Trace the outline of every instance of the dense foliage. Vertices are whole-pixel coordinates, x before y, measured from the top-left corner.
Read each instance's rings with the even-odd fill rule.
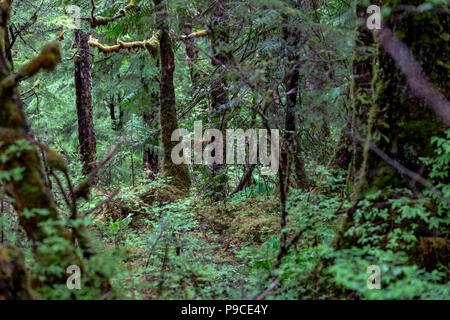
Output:
[[[450,95],[449,3],[445,0],[398,1],[288,0],[142,0],[132,1],[0,0],[0,11],[11,5],[11,20],[1,22],[0,107],[0,298],[96,299],[450,299],[450,128],[444,117]],[[276,174],[264,175],[263,164],[168,164],[171,129],[186,128],[192,135],[197,121],[206,129],[280,129],[280,166]],[[366,27],[368,5],[375,4],[382,8],[383,30],[389,30],[409,48],[435,91],[416,96],[412,81],[377,32]],[[67,289],[67,266],[82,265],[81,290]],[[367,267],[377,265],[381,275],[381,290],[369,288]],[[48,43],[58,43],[59,64],[46,69]],[[445,97],[437,112],[428,103],[430,94]],[[33,198],[41,190],[49,200],[36,205]],[[7,278],[23,278],[24,287],[13,287]],[[29,72],[33,61],[42,64],[35,72]],[[85,117],[91,118],[93,130],[84,126]],[[82,35],[90,38],[83,48]],[[86,152],[86,142],[95,144]]]

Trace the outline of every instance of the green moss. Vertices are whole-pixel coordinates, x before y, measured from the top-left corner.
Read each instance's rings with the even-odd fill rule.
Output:
[[[415,263],[434,270],[438,263],[449,263],[433,250],[441,252],[447,239],[439,239],[435,241],[437,249],[433,246],[433,242],[422,240],[420,244],[416,239],[424,239],[424,231],[412,226],[417,222],[402,215],[403,211],[391,204],[398,199],[409,199],[411,193],[404,191],[411,187],[408,178],[374,153],[366,142],[364,149],[363,164],[356,181],[355,207],[351,208],[336,239],[335,247],[339,249],[350,248],[354,246],[360,247],[369,243],[383,249],[395,250],[399,248],[407,254],[410,263]],[[429,172],[420,159],[432,156],[431,137],[442,135],[445,127],[431,109],[409,89],[408,81],[392,59],[380,46],[377,51],[377,63],[372,84],[373,91],[372,104],[368,117],[367,136],[374,144],[391,158],[396,160],[404,166],[426,178]],[[450,50],[449,44],[439,35],[450,27],[448,18],[430,11],[425,13],[395,12],[388,18],[388,24],[409,48],[423,69],[429,81],[449,98],[450,94],[448,90],[449,76],[448,69],[435,61],[447,61]],[[420,1],[384,1],[383,5],[419,5]],[[393,230],[411,237],[409,242],[392,235]],[[394,247],[388,247],[394,242]],[[432,251],[431,256],[427,249]],[[408,210],[406,206],[401,209]]]
[[[37,297],[30,288],[29,278],[26,270],[23,252],[19,249],[11,245],[4,246],[0,245],[0,300],[29,300]]]

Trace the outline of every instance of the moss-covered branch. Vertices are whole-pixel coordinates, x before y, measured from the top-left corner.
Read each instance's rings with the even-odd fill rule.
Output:
[[[206,30],[199,30],[201,31],[194,32],[187,35],[183,35],[177,38],[177,39],[182,41],[187,40],[203,37],[205,37],[209,35],[209,32]]]
[[[139,50],[143,49],[147,50],[152,57],[157,57],[159,50],[159,42],[161,33],[158,31],[153,34],[151,38],[143,41],[125,42],[118,39],[116,45],[106,46],[101,44],[98,39],[91,37],[88,43],[91,47],[95,47],[101,52],[105,54],[112,53],[118,53],[122,50],[126,50],[130,53],[135,50]]]
[[[50,43],[43,47],[40,54],[29,62],[20,68],[16,74],[12,74],[7,77],[2,81],[0,85],[0,89],[4,90],[15,86],[22,80],[33,76],[38,73],[42,69],[48,71],[54,70],[56,66],[61,60],[61,56],[60,52],[59,45],[54,43]]]
[[[108,24],[125,16],[128,11],[135,9],[137,0],[130,0],[130,2],[124,8],[120,9],[118,13],[114,16],[112,17],[94,16],[95,6],[94,0],[91,0],[92,8],[92,12],[91,17],[86,19],[88,21],[92,28],[96,28],[100,26],[104,26]]]
[[[98,39],[91,37],[89,41],[89,46],[96,48],[101,52],[105,54],[112,53],[118,53],[122,50],[126,50],[130,53],[136,50],[146,49],[153,58],[157,57],[159,53],[159,43],[161,35],[161,31],[158,31],[153,34],[151,38],[146,40],[141,41],[125,42],[119,39],[117,40],[117,44],[109,46],[101,44]],[[208,30],[202,30],[200,31],[194,32],[188,35],[185,35],[175,38],[182,41],[208,36]]]

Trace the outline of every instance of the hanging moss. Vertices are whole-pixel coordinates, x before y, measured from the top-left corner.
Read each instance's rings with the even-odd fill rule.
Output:
[[[130,0],[129,4],[119,11],[124,14],[127,12],[125,11],[127,11],[134,8],[136,4],[136,0]]]
[[[90,24],[91,28],[96,28],[100,26],[104,26],[108,24],[111,20],[110,18],[106,17],[98,16],[94,16],[96,17],[93,17],[88,20]]]
[[[67,174],[68,170],[67,164],[65,161],[62,157],[60,153],[59,154],[56,150],[50,149],[48,149],[46,153],[47,157],[46,158],[48,167],[52,170],[56,170],[60,171]]]

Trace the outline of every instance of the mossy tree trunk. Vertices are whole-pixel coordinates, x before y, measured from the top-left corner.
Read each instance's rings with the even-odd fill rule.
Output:
[[[35,297],[30,288],[30,284],[25,264],[24,254],[19,248],[9,245],[4,246],[0,245],[0,300],[30,300]]]
[[[433,157],[433,149],[430,142],[432,136],[441,136],[446,127],[442,121],[422,99],[416,98],[409,86],[407,79],[398,67],[391,56],[379,44],[377,54],[377,66],[374,73],[372,103],[367,118],[367,129],[357,134],[367,134],[361,166],[355,184],[357,198],[355,206],[348,211],[348,216],[335,245],[339,248],[347,248],[357,244],[358,237],[344,235],[346,230],[352,226],[361,224],[368,219],[365,215],[366,210],[358,210],[358,199],[362,199],[366,194],[381,191],[377,199],[371,200],[375,208],[383,208],[389,210],[390,214],[384,221],[377,221],[377,226],[382,223],[390,228],[401,227],[402,231],[411,230],[419,241],[412,249],[408,249],[411,259],[430,270],[437,267],[437,260],[432,266],[427,264],[424,251],[422,259],[417,259],[417,252],[424,243],[428,243],[429,233],[433,231],[427,227],[412,228],[412,225],[425,223],[421,219],[409,221],[409,224],[400,226],[394,218],[400,214],[384,200],[409,195],[408,193],[399,195],[399,189],[409,189],[420,196],[419,188],[410,178],[378,156],[367,141],[371,141],[388,156],[410,170],[418,173],[426,179],[430,169],[422,162],[421,157]],[[438,11],[416,12],[409,10],[392,12],[385,24],[409,49],[434,87],[450,99],[448,67],[437,61],[447,61],[450,54],[450,44],[441,34],[450,31],[450,18],[448,14]],[[409,6],[419,6],[421,1],[404,0],[400,1],[382,1],[381,5],[393,7],[402,5]],[[450,261],[438,261],[447,265]],[[380,247],[386,242],[379,242]],[[443,244],[446,239],[440,239]],[[362,71],[357,69],[358,74]]]
[[[219,0],[212,10],[210,36],[211,34],[211,52],[212,50],[211,65],[217,70],[216,75],[212,80],[210,88],[211,105],[210,105],[213,116],[211,121],[215,129],[222,131],[224,138],[227,127],[227,112],[226,108],[229,102],[229,84],[227,79],[228,71],[227,69],[232,62],[232,55],[229,42],[230,32],[230,28],[227,15],[226,1]],[[227,167],[224,163],[220,164],[213,164],[210,171],[213,182],[211,186],[211,193],[214,200],[222,200],[226,197],[227,191],[228,176],[226,171]],[[222,155],[225,163],[226,155],[226,144],[224,140]]]
[[[163,151],[162,173],[164,177],[172,179],[172,184],[183,191],[188,191],[191,185],[191,181],[188,166],[184,164],[177,165],[172,162],[171,155],[172,150],[179,142],[175,141],[171,141],[171,135],[178,127],[178,122],[175,97],[175,92],[173,80],[175,67],[174,54],[172,47],[172,42],[169,34],[168,17],[166,1],[162,0],[153,0],[158,9],[157,21],[161,30],[160,45],[160,111],[161,143]]]
[[[440,135],[445,127],[443,123],[423,100],[415,98],[414,94],[411,90],[404,75],[398,68],[392,58],[379,46],[377,59],[379,64],[375,74],[373,104],[370,111],[368,122],[368,135],[379,148],[406,167],[427,177],[428,171],[420,158],[433,156],[430,137]],[[450,31],[450,18],[448,14],[431,11],[421,13],[409,11],[400,11],[391,14],[386,24],[400,40],[404,42],[420,65],[431,83],[448,98],[450,98],[448,66],[439,62],[447,61],[450,54],[450,43],[442,37],[442,33]],[[364,152],[363,167],[361,172],[362,180],[358,183],[362,191],[368,188],[404,187],[409,185],[409,181],[401,176],[398,171],[370,151],[366,145]],[[400,1],[382,1],[383,6],[396,6],[403,5],[418,6],[422,2],[415,0],[404,0]]]
[[[13,205],[18,215],[20,225],[26,233],[28,238],[32,243],[36,261],[44,266],[67,266],[73,264],[81,264],[74,249],[70,250],[70,245],[71,234],[66,230],[57,226],[58,216],[56,207],[47,185],[40,158],[37,150],[34,146],[16,153],[5,162],[2,167],[3,171],[22,170],[21,178],[13,179],[7,182],[4,187],[7,194],[14,200]],[[1,142],[0,153],[6,153],[8,148],[28,140],[33,140],[31,129],[24,115],[20,95],[16,86],[6,89],[1,88],[0,95],[0,127],[9,131],[1,133]],[[3,51],[0,55],[0,81],[4,80],[11,74]],[[44,284],[64,283],[66,276],[64,271],[57,275],[53,274],[43,274],[47,277]],[[47,255],[43,250],[51,245],[52,241],[65,242],[65,246],[56,245],[52,255]],[[0,8],[1,16],[9,15],[9,6]],[[50,232],[46,226],[53,225],[57,233],[53,235],[54,229]],[[6,24],[3,20],[1,27],[5,28]],[[5,5],[5,1],[0,3]]]
[[[152,91],[151,87],[147,81],[143,78],[141,81],[143,85],[145,96],[150,98],[146,101],[146,105],[143,110],[142,114],[142,118],[144,123],[148,129],[152,128],[152,124],[158,120],[157,114],[155,110],[159,109],[159,97],[156,91]],[[144,146],[143,155],[143,169],[148,171],[148,179],[155,180],[157,175],[159,171],[159,156],[157,150],[150,142]]]
[[[48,71],[53,70],[61,60],[59,48],[57,44],[46,45],[38,56],[20,68],[16,74],[12,74],[5,52],[5,42],[3,37],[0,41],[0,139],[2,143],[0,147],[0,154],[9,154],[1,169],[3,171],[18,171],[22,173],[10,180],[2,181],[5,192],[14,200],[12,204],[18,216],[19,223],[25,232],[32,245],[37,276],[33,281],[33,286],[38,289],[58,286],[67,290],[66,283],[67,277],[66,268],[71,265],[77,265],[85,273],[82,278],[90,278],[88,282],[92,284],[96,281],[106,285],[103,289],[108,290],[109,286],[107,278],[99,273],[94,275],[86,272],[84,262],[78,254],[78,250],[73,244],[73,233],[63,226],[63,222],[59,219],[57,208],[46,181],[39,153],[36,147],[36,141],[23,111],[23,106],[18,87],[19,79],[31,77],[43,69]],[[9,21],[11,0],[0,0],[0,32],[4,37]],[[78,242],[83,249],[88,247],[88,240],[84,237],[85,231],[80,227],[78,231]],[[85,253],[84,257],[93,257],[93,252],[90,247]],[[19,150],[10,154],[8,148],[21,146]],[[95,288],[98,297],[105,293]],[[5,273],[5,264],[0,266]],[[65,291],[69,298],[71,292]]]
[[[293,165],[295,178],[296,178],[295,185],[304,190],[309,184],[305,169],[305,165],[301,151],[301,147],[296,138],[298,125],[296,117],[297,111],[301,97],[299,90],[300,70],[300,59],[297,53],[298,49],[297,47],[301,40],[302,36],[299,29],[292,27],[283,27],[283,38],[286,44],[286,53],[285,57],[286,61],[284,79],[284,84],[286,92],[285,129],[285,133],[284,137],[285,143],[281,155],[281,170],[285,171],[286,182],[285,186],[288,187],[289,183],[289,171],[288,166]],[[288,22],[288,18],[286,18],[285,22]]]
[[[78,121],[78,129],[79,151],[80,152],[83,165],[82,174],[87,176],[95,167],[96,143],[93,116],[92,93],[91,58],[90,56],[89,35],[81,30],[75,30],[75,44],[78,51],[74,60],[75,64],[74,74],[75,79],[76,102]]]
[[[350,135],[360,132],[367,136],[367,124],[369,112],[372,101],[372,80],[374,75],[375,53],[374,34],[367,28],[366,23],[368,17],[367,10],[367,6],[357,1],[356,6],[356,15],[360,20],[360,25],[356,28],[355,54],[352,64],[353,79],[351,85],[351,113],[344,128],[341,133],[336,159],[338,166],[344,169],[349,169],[349,180],[353,181],[357,178],[356,174],[360,171],[362,163],[363,148],[359,142]]]

